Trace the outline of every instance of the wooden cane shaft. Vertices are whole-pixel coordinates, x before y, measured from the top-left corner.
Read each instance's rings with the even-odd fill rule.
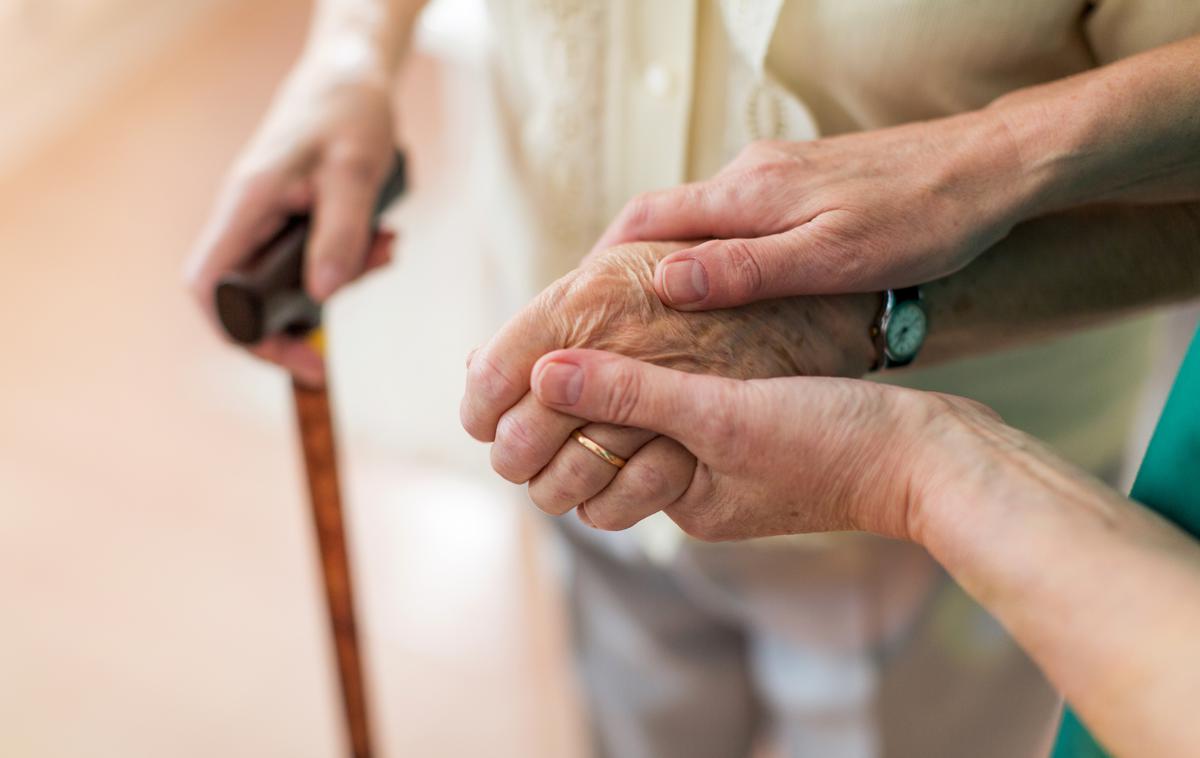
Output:
[[[354,606],[337,467],[333,425],[327,390],[308,388],[294,382],[293,390],[316,534],[323,573],[325,593],[333,636],[342,697],[343,710],[354,758],[372,758],[364,681],[355,618]]]

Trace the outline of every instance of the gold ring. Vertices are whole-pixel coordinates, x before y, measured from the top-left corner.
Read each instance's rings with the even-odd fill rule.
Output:
[[[570,434],[578,443],[601,459],[619,469],[623,468],[626,464],[626,460],[608,450],[593,440],[584,435],[578,428]]]

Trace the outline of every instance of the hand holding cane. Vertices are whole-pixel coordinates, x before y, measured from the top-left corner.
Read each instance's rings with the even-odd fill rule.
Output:
[[[354,758],[368,758],[372,755],[366,697],[355,615],[337,467],[333,423],[327,387],[312,388],[293,381],[293,393],[315,528],[319,548],[326,599],[341,688],[343,712]],[[216,288],[216,312],[229,337],[242,344],[254,344],[271,335],[282,334],[308,339],[324,356],[320,305],[309,297],[303,286],[303,255],[310,227],[307,215],[292,218],[242,269],[222,277]],[[406,178],[403,154],[397,154],[393,169],[381,191],[374,213],[376,223],[383,210],[405,190]]]

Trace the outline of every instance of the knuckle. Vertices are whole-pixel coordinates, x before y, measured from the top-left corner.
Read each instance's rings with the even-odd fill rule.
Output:
[[[529,492],[530,498],[540,510],[550,515],[562,515],[575,506],[581,500],[570,498],[565,488],[555,482],[549,482],[540,477],[530,483]]]
[[[779,156],[782,141],[764,138],[754,140],[743,147],[736,160],[748,164],[756,164],[773,160]]]
[[[591,461],[571,456],[555,462],[552,468],[537,476],[531,484],[530,494],[544,511],[558,515],[567,511],[603,487],[607,482],[604,471],[599,466],[609,466],[597,460]]]
[[[636,519],[622,509],[589,506],[588,515],[595,527],[604,531],[621,531],[627,529],[636,523]]]
[[[529,479],[520,476],[519,470],[515,467],[509,458],[506,450],[500,446],[493,445],[491,452],[491,464],[494,472],[502,478],[511,483],[516,484],[525,484]]]
[[[357,225],[344,220],[330,227],[326,227],[323,234],[318,239],[314,239],[315,248],[314,255],[327,259],[344,260],[352,260],[362,252],[365,244],[365,232],[359,229]]]
[[[460,406],[460,422],[465,431],[474,439],[481,442],[490,442],[494,440],[494,435],[487,425],[481,414],[469,398],[464,398]]]
[[[530,477],[528,470],[534,451],[534,441],[525,425],[518,419],[509,414],[501,418],[497,426],[495,441],[492,447],[491,456],[493,469],[504,478],[514,483],[525,483]]]
[[[623,473],[632,479],[631,484],[635,497],[646,502],[658,502],[664,499],[669,493],[671,489],[671,482],[661,470],[656,467],[648,465],[633,467]]]
[[[738,296],[752,296],[762,291],[764,280],[762,268],[753,249],[743,240],[730,240],[725,243],[724,256],[726,260],[727,269],[731,276],[733,286]]]
[[[473,359],[472,364],[468,371],[467,387],[469,395],[477,401],[485,405],[492,405],[510,393],[516,385],[496,364],[486,353],[477,353]]]
[[[635,372],[628,370],[621,370],[614,375],[609,384],[608,394],[605,400],[605,420],[611,423],[628,427],[638,404],[640,391],[640,378]]]
[[[704,442],[706,449],[716,457],[724,459],[732,458],[739,434],[739,418],[730,402],[722,399],[718,401],[710,403],[705,413],[695,420],[700,437]]]
[[[379,175],[381,170],[379,160],[371,151],[358,146],[343,143],[333,147],[328,159],[331,166],[343,175],[356,182],[367,183],[374,182]]]
[[[575,500],[583,499],[578,496],[583,492],[605,483],[605,470],[599,466],[609,467],[609,464],[600,461],[590,453],[581,449],[580,452],[588,454],[586,458],[581,455],[567,456],[562,466],[561,489],[567,498]],[[569,445],[574,443],[568,440]]]
[[[624,207],[619,216],[618,229],[626,234],[635,233],[640,229],[644,228],[652,222],[653,212],[653,202],[651,193],[644,192],[631,199]]]

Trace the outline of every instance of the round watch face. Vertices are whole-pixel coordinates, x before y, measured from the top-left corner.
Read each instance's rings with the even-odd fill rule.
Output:
[[[922,307],[915,301],[908,301],[900,304],[893,310],[887,323],[886,338],[886,348],[892,359],[903,361],[910,360],[917,354],[925,339],[927,328],[927,317]]]

